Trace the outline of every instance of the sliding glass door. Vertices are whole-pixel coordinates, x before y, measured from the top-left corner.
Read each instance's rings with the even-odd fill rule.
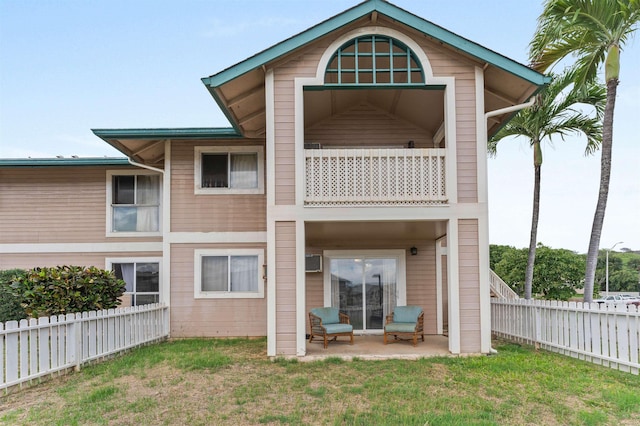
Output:
[[[355,329],[364,331],[379,330],[383,328],[385,316],[393,310],[397,303],[398,259],[389,257],[353,257],[349,258],[330,258],[331,306],[339,307],[341,311],[349,315],[351,323]]]

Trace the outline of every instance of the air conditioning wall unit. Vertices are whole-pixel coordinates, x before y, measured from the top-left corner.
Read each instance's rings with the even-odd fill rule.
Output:
[[[309,273],[316,272],[322,272],[322,255],[316,254],[305,254],[305,272]]]
[[[304,145],[304,149],[321,149],[322,147],[320,143],[305,143]]]

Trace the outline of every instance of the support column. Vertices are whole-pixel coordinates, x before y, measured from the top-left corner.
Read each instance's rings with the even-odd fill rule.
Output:
[[[273,218],[272,208],[275,204],[275,160],[274,91],[274,77],[273,70],[269,69],[265,75],[265,89],[266,139],[265,153],[266,161],[266,182],[265,186],[267,198],[267,285],[266,293],[267,301],[267,356],[271,357],[276,356],[276,290],[277,286],[276,279],[276,248],[275,244],[276,232],[276,223]]]
[[[306,353],[306,330],[305,326],[306,314],[306,285],[305,262],[305,224],[303,220],[298,220],[296,223],[296,300],[296,345],[297,347],[296,354],[303,357]]]
[[[164,172],[162,176],[163,180],[162,195],[162,251],[162,278],[161,301],[169,307],[171,303],[171,245],[170,241],[171,229],[171,170],[172,166],[171,161],[171,140],[164,141]],[[169,334],[170,332],[170,318],[171,310],[169,310]]]
[[[449,349],[452,354],[460,354],[460,305],[459,282],[459,256],[458,219],[452,219],[448,221],[447,230],[447,267],[448,289],[448,315]]]
[[[478,219],[478,226],[479,265],[480,313],[481,341],[481,353],[490,353],[491,349],[491,312],[490,289],[489,277],[490,273],[489,262],[490,264],[489,253],[490,249],[489,244],[489,240],[488,219]]]
[[[297,354],[297,289],[296,230],[296,222],[292,221],[275,222],[275,268],[276,272],[275,305],[275,333],[276,355],[292,356]]]

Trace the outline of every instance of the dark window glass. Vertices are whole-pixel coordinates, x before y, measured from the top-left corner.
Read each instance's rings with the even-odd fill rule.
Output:
[[[132,175],[128,176],[113,176],[113,204],[135,204],[135,176]]]
[[[202,154],[202,188],[228,188],[228,153],[223,153],[221,154]]]
[[[159,263],[136,263],[136,292],[159,292]]]

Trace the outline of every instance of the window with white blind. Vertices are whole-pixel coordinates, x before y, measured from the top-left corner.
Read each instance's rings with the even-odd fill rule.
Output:
[[[262,147],[252,146],[242,146],[238,147],[195,147],[194,185],[196,194],[264,194],[264,151]]]
[[[110,170],[107,174],[107,211],[108,225],[107,234],[112,235],[121,235],[125,236],[138,235],[158,235],[160,231],[160,220],[161,178],[159,174],[143,173],[130,173]]]
[[[263,262],[264,256],[263,249],[234,249],[224,250],[217,249],[213,250],[195,250],[195,276],[194,289],[196,298],[264,298]]]

